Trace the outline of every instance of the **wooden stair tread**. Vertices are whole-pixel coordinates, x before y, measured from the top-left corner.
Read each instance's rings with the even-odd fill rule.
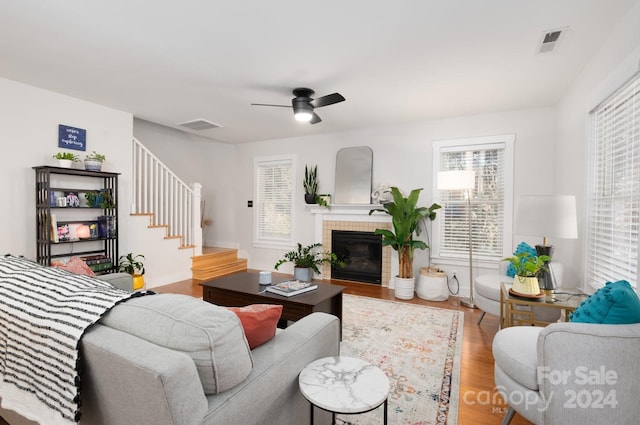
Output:
[[[202,247],[202,255],[192,256],[192,278],[199,281],[211,279],[240,271],[246,271],[247,267],[247,259],[238,259],[237,254],[238,250],[233,248],[211,247]]]

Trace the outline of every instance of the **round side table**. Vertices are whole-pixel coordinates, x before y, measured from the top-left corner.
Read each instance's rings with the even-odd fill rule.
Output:
[[[303,395],[310,403],[310,424],[314,425],[314,406],[332,413],[332,423],[335,425],[335,414],[356,414],[368,412],[384,404],[384,424],[387,425],[387,399],[389,391],[389,383],[388,379],[382,370],[360,359],[339,356],[322,358],[311,363],[302,370],[299,376],[299,386]]]

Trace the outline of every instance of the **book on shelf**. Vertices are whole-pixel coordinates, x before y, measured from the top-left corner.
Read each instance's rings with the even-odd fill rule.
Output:
[[[317,289],[317,285],[310,282],[303,282],[296,280],[292,280],[272,285],[267,287],[265,291],[288,297],[300,294],[311,291]]]
[[[113,269],[113,264],[111,259],[105,255],[90,255],[86,256],[80,257],[87,265],[92,271],[97,272]]]

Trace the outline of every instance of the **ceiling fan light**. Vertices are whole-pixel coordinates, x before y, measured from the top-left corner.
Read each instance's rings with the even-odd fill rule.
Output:
[[[309,122],[312,118],[313,115],[312,112],[305,110],[301,110],[303,111],[296,111],[294,115],[296,120],[302,122]]]

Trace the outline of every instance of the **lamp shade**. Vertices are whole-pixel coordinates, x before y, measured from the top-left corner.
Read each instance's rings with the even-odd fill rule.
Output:
[[[454,170],[450,171],[442,171],[438,173],[438,179],[437,186],[439,190],[469,190],[475,188],[475,172],[472,170]]]
[[[552,196],[521,196],[517,204],[515,222],[515,233],[521,235],[552,237],[566,239],[575,239],[578,237],[577,228],[576,207],[575,196],[569,195],[556,195]]]

